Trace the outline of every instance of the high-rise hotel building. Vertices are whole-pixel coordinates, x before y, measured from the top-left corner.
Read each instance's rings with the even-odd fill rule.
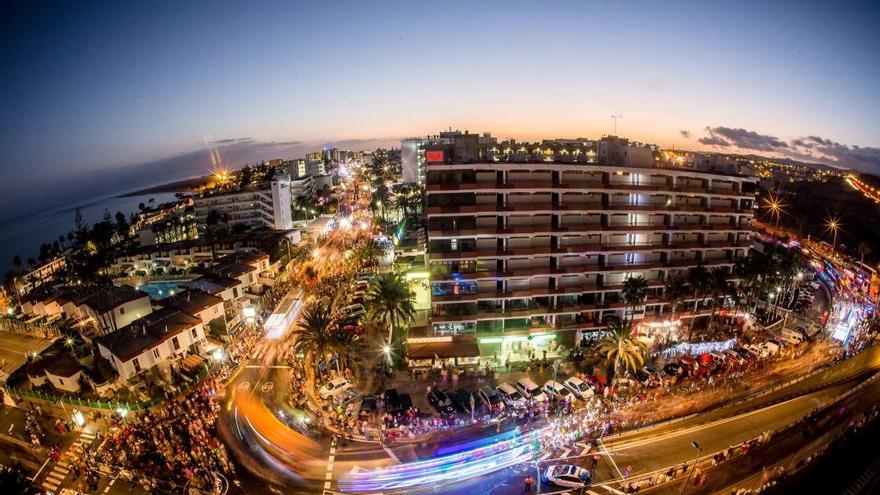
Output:
[[[486,137],[465,133],[448,143],[428,145],[423,151],[426,161],[428,256],[432,296],[431,329],[434,335],[476,334],[482,342],[519,341],[531,335],[554,338],[570,332],[571,342],[582,333],[600,329],[611,316],[624,317],[627,309],[620,290],[626,278],[644,276],[650,287],[644,306],[635,309],[633,318],[659,321],[671,312],[663,300],[664,280],[684,276],[695,266],[732,268],[738,258],[746,257],[750,247],[757,180],[739,164],[721,159],[701,163],[700,168],[658,166],[656,148],[613,137],[598,140],[555,140],[538,143],[488,142]],[[687,302],[678,307],[680,313],[688,312]]]

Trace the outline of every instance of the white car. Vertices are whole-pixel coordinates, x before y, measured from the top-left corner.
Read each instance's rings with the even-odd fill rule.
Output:
[[[335,378],[319,389],[319,394],[322,399],[326,399],[337,396],[342,393],[352,388],[352,384],[347,380],[343,378]]]
[[[562,384],[571,391],[574,396],[583,400],[587,400],[594,395],[593,389],[584,381],[577,377],[569,377]]]
[[[779,345],[773,342],[768,342],[763,343],[759,346],[764,352],[766,356],[772,356],[778,354],[780,349]]]
[[[502,383],[496,387],[497,392],[501,395],[502,400],[510,407],[517,409],[522,409],[527,407],[528,403],[526,399],[514,387],[507,383]]]
[[[574,465],[550,465],[543,474],[544,482],[562,487],[579,489],[590,486],[592,480],[588,470]]]
[[[549,379],[542,387],[545,393],[551,397],[559,400],[566,401],[571,400],[573,396],[571,391],[560,383]]]
[[[524,377],[517,381],[516,386],[517,390],[526,398],[538,402],[544,402],[548,401],[548,397],[544,393],[540,387],[529,377]]]

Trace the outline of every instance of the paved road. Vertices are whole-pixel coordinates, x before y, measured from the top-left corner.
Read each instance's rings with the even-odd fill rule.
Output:
[[[26,360],[28,354],[41,351],[50,345],[53,339],[48,339],[25,334],[0,331],[0,378],[4,379],[10,373],[22,365]]]

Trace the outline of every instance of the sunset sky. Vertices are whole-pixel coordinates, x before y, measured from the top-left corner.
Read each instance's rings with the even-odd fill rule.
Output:
[[[230,166],[262,158],[295,157],[326,142],[354,148],[393,143],[402,136],[432,133],[449,126],[517,138],[596,136],[612,132],[611,114],[622,114],[618,134],[668,147],[751,152],[817,160],[880,172],[880,44],[878,8],[851,2],[682,2],[581,1],[569,2],[326,2],[312,4],[207,2],[132,3],[27,2],[17,8],[5,3],[0,12],[0,107],[0,163],[4,209],[24,212],[86,194],[110,193],[155,179],[154,167],[172,168],[179,177],[201,174],[211,168],[205,143],[217,143]]]

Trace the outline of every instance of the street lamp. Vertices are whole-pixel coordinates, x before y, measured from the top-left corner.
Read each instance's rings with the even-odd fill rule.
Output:
[[[680,492],[680,495],[684,493],[690,481],[694,471],[695,471],[697,462],[698,462],[702,452],[702,447],[695,441],[691,441],[691,447],[697,451],[697,455],[694,461],[693,465],[691,469],[688,477]]]
[[[769,209],[771,216],[771,220],[775,215],[775,224],[778,228],[778,223],[780,214],[783,210],[784,204],[778,197],[771,194],[766,200],[768,211]]]
[[[826,230],[830,230],[833,234],[833,238],[832,251],[836,250],[836,242],[838,231],[841,225],[838,217],[832,217],[827,220],[826,225]]]

